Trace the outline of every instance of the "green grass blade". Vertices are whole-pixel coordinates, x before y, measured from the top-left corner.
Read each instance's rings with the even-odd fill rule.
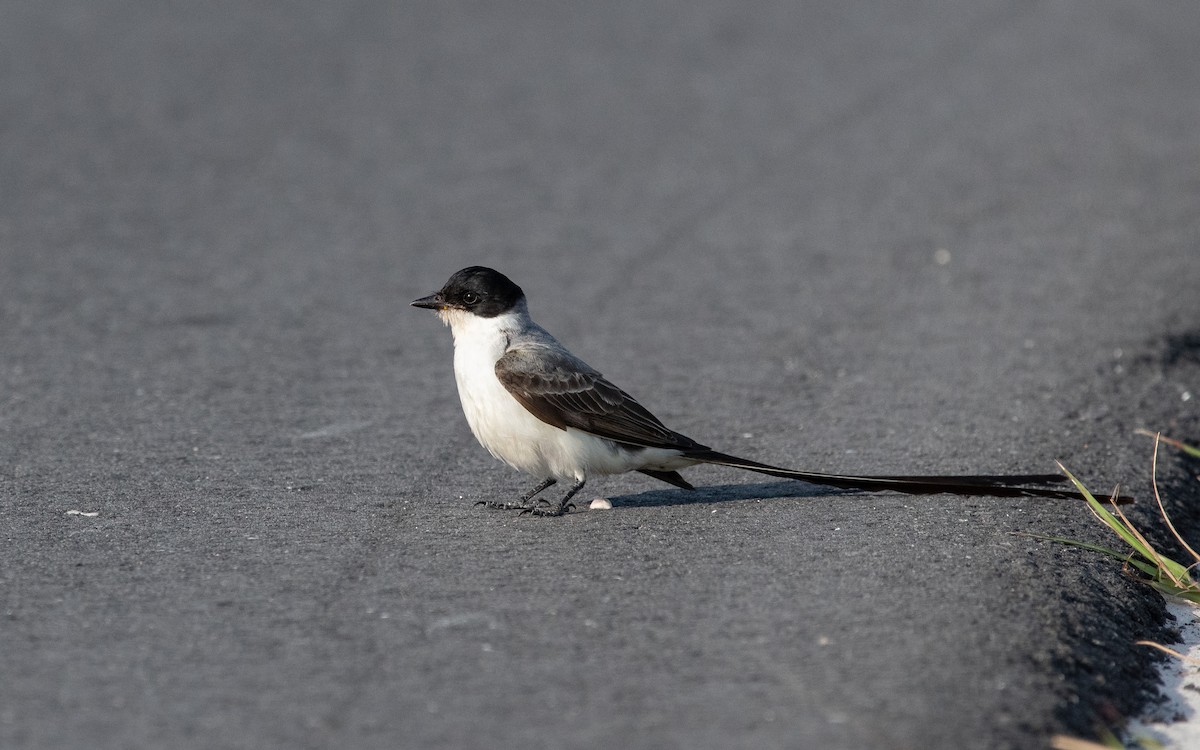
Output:
[[[1059,463],[1059,467],[1082,494],[1092,510],[1104,524],[1120,536],[1127,544],[1144,557],[1151,560],[1155,559],[1152,552],[1115,516],[1102,505],[1094,496],[1072,473]]]
[[[1167,437],[1164,437],[1157,433],[1142,429],[1138,429],[1136,432],[1150,437],[1154,437],[1159,440],[1194,457],[1200,458],[1200,448],[1184,443],[1179,440]]]
[[[1200,448],[1177,441],[1172,440],[1168,443],[1196,458],[1200,458]]]
[[[1013,532],[1019,535],[1045,541],[1063,544],[1107,555],[1134,567],[1151,578],[1154,583],[1160,576],[1160,571],[1154,564],[1133,558],[1135,553],[1129,552],[1123,553],[1113,549],[1077,540],[1049,535],[1045,535],[1029,532]]]
[[[1057,536],[1046,535],[1030,532],[1013,532],[1019,535],[1045,541],[1064,544],[1108,555],[1115,558],[1126,562],[1130,557],[1130,553],[1122,553],[1113,549],[1089,543]]]
[[[1089,506],[1101,521],[1117,534],[1139,555],[1153,567],[1153,576],[1159,579],[1163,573],[1172,580],[1170,585],[1176,588],[1193,585],[1187,567],[1158,553],[1118,517],[1106,509],[1084,485],[1068,470],[1059,463],[1060,467],[1069,479],[1084,496]],[[1131,564],[1141,568],[1136,561],[1130,560]]]

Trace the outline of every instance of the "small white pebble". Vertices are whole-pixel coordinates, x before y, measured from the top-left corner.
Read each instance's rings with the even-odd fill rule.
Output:
[[[1188,401],[1192,399],[1192,395],[1189,391],[1184,391],[1181,395],[1181,400]]]
[[[597,497],[590,502],[589,509],[594,510],[608,510],[613,508],[612,504],[609,499],[601,497]]]

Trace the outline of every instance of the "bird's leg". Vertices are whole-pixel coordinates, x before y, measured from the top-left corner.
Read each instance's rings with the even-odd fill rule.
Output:
[[[477,502],[476,505],[483,505],[488,508],[510,510],[514,509],[527,511],[533,506],[531,502],[534,497],[542,491],[555,484],[557,480],[552,477],[548,477],[535,487],[523,495],[515,502],[502,502],[491,500],[486,501],[482,500]]]
[[[545,507],[535,506],[522,510],[522,514],[527,513],[539,516],[561,516],[566,514],[568,510],[577,507],[569,501],[586,483],[586,479],[579,479],[567,492],[562,498],[557,508],[551,506]]]

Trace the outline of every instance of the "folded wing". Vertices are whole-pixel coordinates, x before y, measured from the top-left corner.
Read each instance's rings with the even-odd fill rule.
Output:
[[[544,422],[561,429],[572,427],[612,441],[638,447],[676,449],[684,452],[703,451],[706,447],[668,428],[631,396],[607,380],[597,371],[565,351],[543,346],[523,346],[509,350],[495,364],[496,375],[505,388],[529,411]]]

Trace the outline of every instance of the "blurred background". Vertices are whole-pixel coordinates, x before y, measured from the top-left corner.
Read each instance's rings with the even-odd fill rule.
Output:
[[[397,735],[451,747],[485,735],[529,746],[723,746],[752,737],[766,745],[959,747],[980,735],[1017,748],[1055,727],[1086,728],[1100,712],[1130,710],[1150,662],[1128,644],[1161,614],[1131,581],[1079,568],[1088,585],[1064,598],[1042,577],[1059,559],[1040,546],[1013,548],[1012,529],[1063,532],[1062,509],[972,506],[962,513],[895,496],[851,508],[778,501],[766,515],[674,547],[660,541],[714,511],[652,492],[643,478],[613,478],[595,490],[618,499],[614,519],[526,529],[470,506],[525,485],[473,443],[456,403],[447,331],[409,304],[465,265],[493,265],[523,286],[540,323],[675,428],[721,450],[814,470],[866,473],[1053,471],[1054,457],[1107,486],[1148,477],[1147,446],[1130,441],[1133,427],[1195,428],[1200,218],[1200,11],[1193,3],[1045,2],[898,2],[870,8],[834,2],[230,2],[50,1],[0,3],[0,505],[5,515],[0,736],[8,746],[392,746]],[[604,659],[575,674],[588,639],[525,634],[528,623],[555,623],[577,635],[596,602],[614,602]],[[511,570],[587,570],[608,558],[643,589],[602,578],[552,586]],[[473,661],[496,629],[513,650],[493,673]],[[563,705],[585,714],[543,738],[530,729],[563,716]],[[698,473],[697,484],[744,483],[744,476]],[[473,720],[448,720],[434,709],[454,705]],[[811,646],[845,628],[840,649]],[[653,576],[673,564],[686,585]],[[454,619],[476,601],[487,617]],[[690,690],[674,695],[679,663]]]

